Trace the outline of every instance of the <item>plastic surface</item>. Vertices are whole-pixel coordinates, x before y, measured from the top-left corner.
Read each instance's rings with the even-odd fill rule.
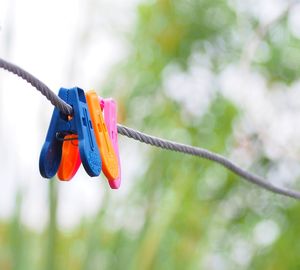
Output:
[[[87,104],[89,109],[97,143],[99,148],[102,160],[103,167],[102,168],[105,175],[109,181],[111,181],[118,178],[119,174],[119,168],[118,159],[115,153],[114,147],[113,146],[104,120],[99,102],[98,97],[95,91],[91,90],[86,93]]]
[[[80,155],[82,163],[87,173],[91,176],[98,176],[101,171],[102,164],[98,148],[96,142],[84,92],[82,89],[76,87],[71,89],[60,88],[58,96],[73,107],[74,114],[72,117],[64,115],[55,107],[51,120],[46,139],[41,151],[39,163],[39,167],[41,175],[46,178],[52,178],[56,173],[60,164],[62,156],[62,147],[63,141],[57,138],[57,134],[63,138],[67,135],[74,134],[78,134],[78,142]]]
[[[77,135],[68,135],[64,138],[68,140],[63,142],[62,151],[62,157],[59,168],[57,174],[58,178],[63,181],[68,181],[72,179],[73,177],[77,172],[81,164],[80,154],[78,146],[78,140],[70,140],[77,137]]]
[[[107,130],[113,145],[114,150],[117,157],[119,166],[118,167],[119,171],[118,176],[117,178],[113,180],[109,180],[109,184],[111,188],[116,189],[120,188],[121,182],[121,166],[119,154],[118,140],[117,125],[117,109],[116,102],[112,99],[101,99],[100,97],[99,102],[99,103],[102,109],[103,108],[104,115],[104,119],[106,124]]]
[[[102,161],[102,169],[105,175],[109,181],[113,181],[113,180],[118,178],[119,174],[119,163],[112,142],[108,133],[99,102],[98,97],[95,91],[91,90],[86,93],[86,98],[89,111],[96,140],[100,153]],[[58,176],[60,180],[70,180],[76,173],[79,167],[81,162],[80,157],[78,154],[78,148],[74,142],[75,141],[64,141],[63,146],[62,156],[62,160],[58,172]]]

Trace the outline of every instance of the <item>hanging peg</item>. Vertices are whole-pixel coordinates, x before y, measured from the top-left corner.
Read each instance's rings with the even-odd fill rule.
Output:
[[[95,91],[91,90],[86,93],[86,98],[89,110],[97,144],[100,151],[103,166],[102,168],[105,175],[109,181],[113,181],[118,178],[119,174],[119,169],[118,160],[105,124],[99,102],[98,97]],[[58,176],[60,180],[68,180],[72,178],[76,173],[80,164],[80,157],[78,154],[78,148],[74,145],[73,141],[64,141],[62,159],[66,161],[61,163],[58,172]]]
[[[119,169],[118,160],[111,140],[104,120],[98,97],[95,91],[91,90],[86,93],[86,96],[89,110],[90,110],[91,117],[94,128],[95,135],[97,143],[99,147],[101,156],[103,163],[103,171],[105,175],[109,181],[113,181],[118,178],[119,174]]]
[[[117,189],[120,187],[121,183],[121,164],[120,160],[118,142],[117,121],[117,107],[116,102],[112,99],[103,99],[99,98],[99,102],[102,109],[104,113],[104,117],[108,133],[112,143],[116,156],[117,156],[119,173],[118,172],[118,177],[113,180],[109,180],[109,184],[112,189]]]
[[[47,134],[46,139],[41,151],[39,165],[41,175],[46,178],[50,178],[55,175],[61,162],[62,156],[62,148],[65,137],[67,140],[69,135],[77,135],[79,148],[80,157],[83,165],[87,173],[91,176],[97,176],[100,174],[102,165],[98,148],[96,142],[84,92],[81,88],[76,87],[70,89],[60,88],[58,96],[67,103],[71,105],[73,109],[73,115],[64,115],[56,108],[54,109],[49,128]]]

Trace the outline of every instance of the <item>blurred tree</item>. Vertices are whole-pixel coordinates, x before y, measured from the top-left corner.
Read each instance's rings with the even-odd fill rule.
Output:
[[[132,38],[132,51],[124,67],[118,70],[110,83],[108,91],[114,91],[123,102],[125,123],[153,134],[202,146],[220,153],[225,153],[239,143],[233,135],[232,127],[239,114],[237,109],[220,92],[217,83],[207,90],[207,95],[212,97],[205,113],[201,116],[188,110],[180,98],[171,98],[179,92],[189,96],[189,102],[198,97],[197,86],[194,93],[181,88],[180,84],[171,89],[174,93],[166,91],[166,83],[170,70],[177,76],[193,73],[192,67],[195,56],[200,58],[196,65],[217,75],[227,66],[243,61],[243,55],[250,46],[249,37],[258,35],[258,45],[256,49],[259,54],[264,48],[260,43],[260,39],[264,39],[270,51],[268,61],[258,62],[254,51],[253,59],[249,59],[248,65],[260,72],[270,81],[291,83],[298,78],[298,66],[299,40],[290,34],[287,23],[290,7],[270,25],[256,27],[259,23],[255,17],[248,13],[238,14],[231,1],[214,1],[196,0],[184,1],[158,0],[145,3],[139,6],[137,24],[135,34]],[[237,177],[210,163],[172,153],[151,149],[147,153],[147,168],[139,180],[140,193],[135,187],[128,199],[143,209],[143,224],[134,240],[121,238],[128,244],[126,250],[120,249],[121,254],[126,253],[127,269],[298,269],[297,248],[290,251],[289,247],[294,245],[288,235],[298,235],[296,224],[298,208],[282,199],[276,203],[275,196],[267,194],[239,181]],[[270,229],[270,237],[280,235],[273,245],[259,245],[253,239],[253,235],[261,230],[266,234]],[[261,149],[253,163],[255,169],[261,168],[262,174],[269,168],[271,162]],[[116,259],[110,263],[109,269],[124,269],[124,261]],[[274,32],[278,29],[281,39],[274,44]],[[264,36],[257,33],[261,28],[265,31]],[[244,28],[238,24],[244,20]],[[269,199],[273,205],[265,205]],[[286,56],[296,57],[289,61]]]

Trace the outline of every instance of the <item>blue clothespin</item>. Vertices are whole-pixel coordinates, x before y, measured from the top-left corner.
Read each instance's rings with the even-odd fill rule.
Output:
[[[51,178],[56,174],[61,161],[63,140],[65,136],[71,134],[77,134],[81,161],[87,173],[91,176],[97,176],[100,174],[102,165],[101,159],[97,145],[86,101],[85,92],[81,89],[77,87],[69,89],[60,88],[58,96],[67,103],[71,105],[73,109],[73,116],[68,116],[63,114],[56,108],[54,109],[46,139],[41,151],[39,163],[40,174],[46,178]]]

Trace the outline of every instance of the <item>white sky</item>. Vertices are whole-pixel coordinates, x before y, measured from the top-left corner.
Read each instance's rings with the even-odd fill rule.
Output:
[[[91,89],[105,78],[111,66],[126,55],[126,44],[122,34],[129,29],[134,20],[135,8],[137,1],[98,1],[96,9],[89,9],[89,4],[96,1],[85,1],[73,0],[61,1],[57,0],[47,1],[30,0],[26,1],[16,0],[0,0],[0,53],[2,57],[19,65],[47,84],[50,88],[57,92],[60,87],[68,87],[79,86],[84,89]],[[22,217],[26,225],[39,229],[47,222],[47,181],[39,175],[38,164],[39,154],[46,134],[53,108],[49,102],[29,85],[11,74],[1,71],[0,76],[0,125],[1,153],[0,158],[1,166],[0,177],[1,181],[0,198],[0,218],[9,218],[13,212],[17,190],[22,187],[24,194],[22,209]],[[104,191],[108,191],[104,178],[96,180],[89,177],[82,168],[70,183],[59,183],[60,201],[58,214],[60,225],[69,227],[77,223],[82,215],[89,215],[95,213],[100,206]],[[134,171],[130,165],[123,168],[123,178],[126,178],[127,172]],[[73,67],[73,74],[70,76],[70,64],[74,57],[77,65]],[[119,196],[128,189],[125,184],[115,196]],[[89,39],[81,45],[77,42],[84,35]],[[91,27],[87,24],[89,18],[92,23]],[[121,153],[126,152],[126,147],[122,148]],[[89,29],[88,33],[84,32],[85,27]],[[11,43],[7,44],[10,36]]]

